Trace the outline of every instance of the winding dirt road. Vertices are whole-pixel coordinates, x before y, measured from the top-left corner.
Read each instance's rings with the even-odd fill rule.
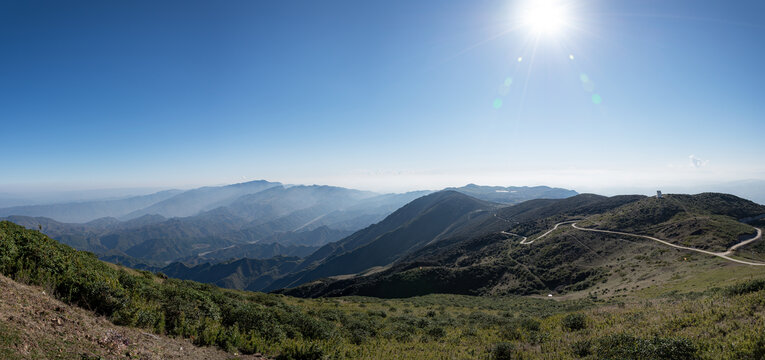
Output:
[[[532,240],[528,241],[527,237],[517,234],[504,231],[501,231],[501,235],[502,234],[510,236],[522,237],[520,244],[526,245],[531,244],[535,241],[540,239],[548,235],[555,230],[561,225],[573,223],[582,219],[578,219],[576,220],[571,220],[558,223],[554,225],[554,227],[538,237]],[[512,223],[511,221],[500,217],[494,214],[494,216],[502,220]]]
[[[528,240],[527,237],[517,234],[504,231],[500,231],[503,235],[522,237],[520,244],[529,245],[545,237],[562,225],[571,224],[573,228],[582,231],[586,231],[604,233],[618,235],[637,237],[648,239],[654,241],[679,249],[697,252],[722,258],[733,262],[755,266],[765,266],[765,263],[756,262],[737,259],[730,257],[737,249],[762,238],[762,230],[758,228],[754,228],[757,234],[751,238],[738,243],[734,245],[724,252],[715,252],[689,247],[673,244],[664,240],[649,236],[630,233],[606,230],[585,228],[577,226],[576,222],[581,220],[571,220],[555,224],[554,227],[532,240]],[[499,218],[508,222],[509,220]]]
[[[654,237],[643,235],[607,230],[585,228],[579,227],[576,223],[572,223],[572,227],[578,230],[629,236],[645,238],[651,240],[676,248],[710,255],[720,257],[733,262],[755,266],[765,266],[765,263],[754,262],[736,259],[729,257],[736,249],[759,239],[762,237],[762,230],[758,228],[755,228],[757,232],[753,238],[743,241],[733,246],[725,252],[718,252],[718,253],[700,249],[677,245]]]

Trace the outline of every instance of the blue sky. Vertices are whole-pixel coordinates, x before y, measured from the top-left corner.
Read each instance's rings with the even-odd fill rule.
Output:
[[[557,1],[569,20],[555,33],[535,33],[523,20],[528,1],[422,1],[128,1],[0,1],[0,149],[4,162],[0,176],[0,191],[143,187],[183,187],[229,183],[262,178],[290,183],[321,183],[384,191],[397,191],[476,183],[496,185],[555,185],[586,191],[614,192],[624,189],[693,185],[748,179],[765,179],[765,80],[765,1],[636,0],[632,1]]]

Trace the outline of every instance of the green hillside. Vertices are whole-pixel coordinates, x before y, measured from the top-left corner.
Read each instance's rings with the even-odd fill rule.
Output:
[[[708,272],[723,266],[734,272],[747,269],[748,265],[730,264],[727,260],[678,249],[645,239],[581,231],[565,225],[534,244],[521,244],[522,237],[533,239],[548,231],[558,222],[577,219],[580,225],[590,227],[609,221],[607,229],[659,236],[687,246],[724,250],[755,232],[752,226],[738,222],[732,216],[751,216],[765,213],[765,207],[726,194],[703,194],[691,196],[671,196],[662,200],[640,196],[617,196],[609,198],[590,194],[583,194],[561,200],[534,200],[514,206],[498,209],[494,215],[504,220],[507,231],[481,235],[460,234],[429,245],[400,258],[392,265],[379,271],[349,277],[320,279],[294,288],[279,290],[280,293],[303,297],[362,295],[389,298],[409,297],[434,293],[451,293],[471,295],[526,295],[551,293],[576,297],[611,297],[650,287],[658,287],[673,280],[693,278],[699,273]],[[765,254],[760,241],[743,248],[740,252],[749,258],[758,259]]]
[[[752,227],[741,223],[737,220],[765,214],[765,206],[727,194],[704,193],[696,195],[666,195],[660,199],[652,197],[628,204],[602,215],[590,217],[587,222],[582,222],[583,226],[634,233],[653,236],[686,246],[718,252],[724,251],[742,239],[754,235]]]
[[[189,338],[197,345],[213,345],[234,353],[262,352],[280,359],[376,359],[385,358],[418,359],[466,358],[489,359],[760,359],[765,352],[765,339],[761,330],[765,317],[765,274],[762,269],[716,262],[681,262],[672,254],[654,254],[673,263],[677,272],[686,271],[691,274],[667,280],[662,286],[626,287],[639,281],[631,272],[630,262],[625,260],[626,267],[611,270],[619,277],[601,284],[623,279],[622,289],[616,294],[591,295],[568,301],[556,294],[554,298],[445,295],[435,294],[404,299],[382,299],[353,297],[306,299],[220,289],[210,285],[164,278],[150,273],[125,269],[99,261],[91,254],[71,249],[39,233],[8,222],[0,222],[0,272],[16,281],[40,285],[49,294],[108,318],[111,322],[159,334]],[[26,359],[32,350],[37,358],[90,359],[99,357],[90,354],[108,351],[109,358],[125,356],[113,350],[96,335],[66,343],[46,333],[37,338],[59,348],[78,349],[83,353],[47,353],[39,345],[26,350],[20,345],[31,340],[2,305],[0,315],[0,357]],[[544,268],[549,263],[583,257],[582,264],[597,257],[594,253],[580,257],[565,241],[557,240],[563,248],[556,255],[553,248],[527,249],[520,252]],[[642,266],[657,269],[665,266],[650,258],[649,244],[635,244],[638,252],[647,255]],[[576,236],[584,248],[600,241],[575,235],[574,229],[566,228],[557,237]],[[25,315],[24,327],[41,328],[36,322],[49,322],[48,318]],[[509,240],[482,237],[486,243],[516,247]],[[478,239],[466,248],[464,243],[451,251],[483,249]],[[141,354],[161,351],[139,343]],[[555,274],[538,279],[547,287]],[[612,244],[613,257],[623,245]],[[206,358],[201,354],[190,354],[187,358]],[[122,330],[127,335],[141,333]]]
[[[333,323],[308,314],[298,307],[287,304],[275,295],[229,291],[209,285],[159,277],[147,272],[138,272],[121,268],[99,261],[93,254],[75,250],[59,243],[38,232],[5,221],[0,223],[0,273],[22,282],[40,285],[64,301],[93,311],[108,318],[116,324],[144,328],[153,332],[192,338],[197,345],[214,345],[246,353],[253,353],[269,347],[269,343],[280,343],[289,339],[328,339],[335,335],[336,327]]]

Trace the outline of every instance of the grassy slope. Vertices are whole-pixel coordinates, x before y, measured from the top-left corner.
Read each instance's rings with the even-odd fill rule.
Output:
[[[689,246],[712,251],[724,251],[737,242],[755,233],[752,227],[738,222],[738,219],[765,213],[765,207],[731,195],[721,194],[706,193],[695,195],[666,195],[664,199],[646,198],[623,206],[603,214],[590,217],[580,225],[653,236],[685,246]]]
[[[99,262],[86,254],[73,251],[35,232],[28,231],[3,222],[0,226],[0,263],[4,272],[8,272],[9,258],[42,262],[42,269],[81,267],[96,279],[103,279],[112,287],[123,286],[140,277],[151,281],[142,285],[160,292],[196,294],[207,300],[199,303],[192,298],[176,298],[162,306],[187,305],[186,311],[197,311],[198,319],[185,318],[190,323],[199,319],[206,329],[217,329],[211,309],[218,308],[220,319],[230,317],[219,294],[237,304],[256,304],[252,313],[238,313],[240,322],[252,315],[262,320],[258,326],[268,331],[253,333],[258,350],[270,354],[318,353],[341,359],[428,359],[461,358],[492,359],[499,353],[492,351],[498,343],[506,343],[506,352],[527,359],[590,357],[632,359],[646,358],[757,359],[765,353],[765,340],[761,331],[765,318],[765,272],[748,267],[721,263],[714,259],[690,261],[678,260],[681,255],[668,251],[654,259],[651,252],[663,251],[648,243],[638,243],[648,268],[660,258],[674,259],[678,270],[693,265],[703,276],[686,275],[668,281],[669,287],[628,288],[622,291],[574,300],[520,297],[478,297],[454,295],[433,295],[404,299],[384,299],[353,297],[322,299],[303,299],[224,290],[188,282],[166,280]],[[54,357],[41,352],[50,347],[99,354],[95,344],[76,345],[78,340],[56,332],[47,317],[61,316],[53,306],[46,306],[49,310],[39,317],[34,311],[19,315],[23,325],[15,325],[0,310],[0,354],[6,357],[22,355],[17,345],[20,339],[29,339],[22,329],[38,326],[46,333],[40,342],[38,356]],[[715,290],[721,281],[732,282],[736,278],[761,280],[735,291]],[[132,301],[145,300],[145,310],[163,299],[134,291]],[[42,277],[48,289],[60,289],[60,280],[77,278],[68,276],[57,279]],[[34,282],[39,276],[28,270],[16,272],[16,279]],[[118,328],[137,343],[141,337],[134,329]],[[572,229],[561,229],[557,237],[543,240],[551,243],[565,238]],[[613,270],[618,281],[620,270],[630,277],[633,272],[628,267]],[[148,346],[148,356],[166,357],[160,351]],[[11,237],[15,246],[23,247],[23,256],[9,248]],[[284,309],[301,315],[292,320],[278,309]],[[585,246],[603,240],[579,238]],[[78,320],[64,313],[65,320],[74,323]],[[123,321],[112,313],[108,318],[116,322]],[[195,335],[196,341],[206,336],[201,332]],[[3,301],[4,307],[19,302]],[[20,287],[35,292],[41,288]],[[85,299],[73,302],[86,306]],[[626,266],[633,260],[621,259]],[[272,334],[281,332],[282,336],[274,338]],[[90,319],[83,323],[89,329]],[[196,326],[186,326],[190,332]]]
[[[594,305],[578,310],[573,305],[567,309],[554,300],[540,300],[536,303],[520,298],[489,298],[471,305],[474,298],[450,295],[430,295],[420,298],[382,301],[370,298],[343,298],[321,301],[306,301],[301,304],[321,312],[340,307],[346,311],[360,310],[374,313],[385,312],[389,315],[381,322],[392,327],[384,327],[377,337],[403,335],[404,341],[369,341],[360,347],[348,346],[346,354],[351,358],[367,359],[386,358],[409,359],[468,358],[491,359],[490,351],[495,343],[508,342],[517,358],[534,359],[552,358],[559,359],[579,358],[584,353],[589,358],[637,358],[626,351],[614,354],[607,341],[612,334],[624,334],[645,340],[658,338],[679,343],[687,340],[695,350],[692,358],[711,359],[732,359],[755,358],[765,350],[765,340],[759,330],[765,320],[762,299],[765,292],[759,292],[733,296],[718,291],[691,298],[681,296],[657,298],[651,300],[627,299],[622,302]],[[571,312],[584,317],[584,328],[579,330],[565,328],[566,318]],[[408,335],[394,324],[406,322],[401,318],[423,323],[424,331],[414,330]],[[440,326],[445,330],[441,336],[435,330]],[[646,358],[675,358],[670,356]],[[397,331],[388,336],[390,330]]]
[[[435,292],[452,292],[467,294],[543,294],[552,293],[570,298],[593,296],[600,298],[620,297],[635,290],[660,287],[680,281],[684,281],[723,269],[719,274],[735,280],[737,275],[746,276],[763,270],[740,264],[734,264],[719,258],[671,248],[649,240],[579,231],[568,226],[560,228],[545,238],[530,245],[519,244],[519,238],[497,235],[460,243],[452,248],[425,255],[377,274],[358,278],[318,282],[289,290],[288,294],[302,296],[328,295],[337,296],[358,294],[383,297],[396,297],[418,295]]]

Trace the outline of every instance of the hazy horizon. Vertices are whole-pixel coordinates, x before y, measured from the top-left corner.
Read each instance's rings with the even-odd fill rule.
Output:
[[[514,184],[470,182],[442,182],[421,187],[391,188],[387,187],[375,188],[353,186],[349,184],[314,182],[286,182],[275,179],[246,179],[229,183],[215,183],[180,186],[150,187],[120,188],[64,188],[56,190],[48,187],[38,188],[0,188],[0,208],[5,207],[62,203],[120,199],[151,194],[163,191],[176,190],[184,191],[201,187],[210,187],[223,186],[252,181],[263,180],[282,183],[286,186],[301,185],[322,185],[343,187],[380,193],[402,193],[412,191],[436,191],[451,187],[460,187],[472,184],[483,186],[520,187],[547,186],[574,190],[580,193],[593,193],[607,196],[631,194],[653,195],[657,189],[667,193],[681,193],[694,194],[704,192],[717,192],[730,193],[765,205],[765,180],[748,180],[724,183],[708,184],[697,184],[689,186],[639,187],[604,187],[600,188],[560,186],[543,183]]]

